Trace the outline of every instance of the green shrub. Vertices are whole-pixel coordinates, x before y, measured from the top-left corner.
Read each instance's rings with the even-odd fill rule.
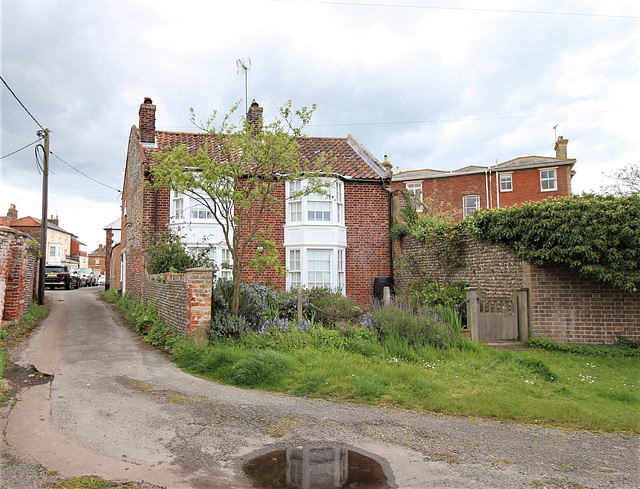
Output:
[[[150,273],[155,274],[170,272],[182,272],[187,269],[200,267],[216,269],[215,261],[210,257],[211,246],[207,245],[195,250],[187,250],[185,246],[181,241],[179,236],[169,232],[166,237],[149,248],[150,263],[149,267]]]
[[[501,243],[513,249],[519,257],[537,264],[553,263],[576,271],[585,278],[605,282],[628,291],[635,291],[640,278],[640,194],[621,197],[590,195],[556,198],[500,209],[487,209],[476,211],[471,218],[464,221],[464,225],[476,236],[494,243]]]
[[[454,347],[461,341],[461,323],[456,313],[446,309],[438,309],[434,312],[429,311],[416,313],[403,307],[391,306],[372,312],[373,319],[379,328],[381,337],[384,342],[391,340],[405,342],[411,348],[419,348],[426,345],[430,345],[442,349]]]
[[[243,360],[237,364],[231,377],[232,382],[236,385],[251,387],[260,385],[264,386],[275,383],[286,375],[293,368],[293,361],[287,356],[281,353],[271,350],[260,350],[262,351],[252,352]]]

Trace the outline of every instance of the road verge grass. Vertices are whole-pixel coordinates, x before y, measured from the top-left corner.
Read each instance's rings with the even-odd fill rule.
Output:
[[[517,423],[606,432],[640,433],[640,350],[630,353],[628,341],[617,347],[580,348],[578,352],[567,352],[557,348],[551,350],[501,351],[466,339],[454,328],[436,321],[437,328],[421,333],[424,324],[414,318],[405,321],[400,311],[386,310],[372,318],[375,327],[356,327],[329,329],[317,324],[306,325],[302,330],[293,325],[247,333],[231,338],[212,334],[210,344],[197,346],[185,338],[172,338],[167,346],[171,351],[171,359],[184,370],[198,376],[225,384],[327,400],[351,402],[426,412],[494,419]]]

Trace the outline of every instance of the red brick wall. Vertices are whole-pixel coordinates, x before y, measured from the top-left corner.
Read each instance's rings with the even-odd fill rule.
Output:
[[[571,196],[571,170],[570,165],[556,167],[557,191],[542,191],[540,187],[540,169],[529,169],[512,171],[513,192],[499,192],[499,204],[497,192],[499,181],[495,172],[485,177],[485,173],[460,174],[423,180],[422,185],[423,198],[426,202],[430,198],[434,207],[439,210],[455,209],[454,216],[457,220],[463,219],[463,196],[468,195],[480,195],[480,208],[502,208],[530,201],[541,201],[550,197]],[[406,190],[406,181],[397,181],[392,183],[392,190]],[[487,185],[490,189],[489,202],[487,202]]]
[[[560,342],[574,343],[607,344],[615,344],[618,334],[635,341],[640,341],[640,293],[633,293],[614,288],[606,284],[582,279],[567,271],[554,267],[529,265],[527,271],[530,290],[530,314],[533,334],[539,337],[553,339]]]
[[[374,183],[352,182],[346,181],[344,185],[345,199],[345,222],[347,229],[346,272],[346,290],[347,296],[356,302],[366,307],[370,306],[373,296],[373,287],[375,278],[386,278],[391,277],[391,265],[389,227],[389,198],[388,193],[380,183]]]
[[[260,228],[266,231],[271,227],[271,232],[269,237],[275,244],[279,252],[279,259],[282,266],[286,266],[286,255],[284,247],[284,227],[286,223],[285,208],[285,184],[282,183],[273,191],[272,196],[280,202],[281,206],[262,215]],[[274,286],[281,291],[286,290],[286,277],[273,268],[268,268],[260,275],[254,270],[249,267],[249,262],[255,258],[257,243],[248,246],[243,262],[243,272],[241,276],[242,280],[247,283],[254,282],[259,282]],[[252,220],[257,217],[258,207],[253,207],[249,215]],[[246,228],[241,235],[244,240],[248,235],[248,231]]]
[[[529,201],[541,201],[549,197],[570,196],[571,192],[570,182],[571,178],[569,166],[556,167],[557,185],[557,190],[553,191],[542,191],[540,181],[540,170],[534,169],[515,171],[512,174],[512,179],[513,191],[509,192],[500,192],[499,197],[500,201],[499,204],[500,208],[507,207]],[[496,175],[493,173],[493,183],[492,190],[494,207],[498,206],[496,194],[496,186],[499,187],[499,181],[496,183]]]
[[[370,306],[373,296],[373,286],[375,278],[386,278],[391,276],[390,261],[389,220],[388,194],[379,183],[350,182],[346,181],[344,185],[345,223],[347,230],[347,247],[345,256],[346,282],[346,294],[349,298],[366,307]],[[271,237],[280,251],[280,263],[286,265],[286,256],[284,248],[284,227],[286,222],[285,209],[285,187],[283,183],[273,194],[283,205],[277,212],[270,212],[264,215],[261,227],[265,229],[272,225]],[[256,245],[252,245],[243,261],[244,271],[241,278],[246,282],[261,282],[272,285],[283,292],[286,288],[286,278],[273,269],[268,269],[261,275],[248,268],[249,262],[254,258]]]
[[[180,274],[171,273],[152,275],[145,274],[145,284],[142,302],[155,304],[166,326],[180,334],[188,333],[190,335],[199,327],[209,328],[211,316],[211,299],[213,283],[213,270],[205,269],[190,269]]]
[[[158,235],[162,235],[167,232],[170,212],[170,191],[166,189],[156,191],[150,187],[147,172],[148,168],[144,158],[137,131],[135,127],[131,131],[127,156],[127,162],[123,192],[123,208],[121,236],[121,241],[126,260],[125,292],[135,298],[140,299],[144,285],[142,274],[146,264],[146,250],[158,239]]]
[[[38,269],[38,257],[39,247],[30,243],[33,239],[27,235],[8,228],[0,229],[0,319],[15,321],[19,320],[27,310],[29,304],[35,297],[37,287]]]

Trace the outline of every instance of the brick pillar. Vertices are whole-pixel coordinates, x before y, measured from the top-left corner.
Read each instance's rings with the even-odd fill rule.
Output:
[[[25,236],[16,236],[11,245],[11,255],[6,280],[4,314],[3,319],[16,321],[20,319],[26,310],[31,299],[30,295],[32,289],[25,279],[27,276],[29,259],[27,253],[27,244]]]
[[[105,290],[109,290],[111,282],[111,256],[113,244],[113,232],[111,229],[107,229],[106,232],[105,258]]]
[[[203,328],[208,329],[210,325],[211,313],[211,300],[214,274],[213,270],[204,268],[194,268],[185,270],[186,275],[187,289],[187,303],[188,307],[187,318],[187,330],[190,337],[198,328]]]

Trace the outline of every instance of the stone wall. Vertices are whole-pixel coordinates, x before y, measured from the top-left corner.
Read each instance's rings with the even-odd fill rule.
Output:
[[[466,265],[458,268],[443,258],[445,251],[440,242],[425,246],[423,243],[411,237],[406,237],[394,246],[395,258],[395,287],[401,290],[414,280],[424,280],[426,275],[440,285],[460,281],[464,281],[468,286],[479,289],[484,296],[493,297],[508,296],[525,287],[525,262],[504,246],[477,240],[469,235],[465,235],[459,258]]]
[[[470,287],[474,287],[482,297],[498,297],[509,296],[522,289],[528,289],[530,335],[562,342],[598,344],[614,344],[620,335],[635,341],[640,340],[640,293],[627,292],[603,283],[583,279],[575,272],[552,266],[536,266],[518,258],[513,251],[501,245],[492,244],[466,235],[464,242],[463,251],[459,258],[466,264],[457,268],[442,258],[444,249],[438,244],[428,246],[408,236],[395,245],[395,288],[401,290],[415,280],[424,281],[427,276],[440,285],[462,280]]]
[[[34,300],[36,295],[38,274],[38,258],[39,246],[32,244],[32,237],[8,227],[0,227],[0,320],[19,321],[26,311],[30,302]]]
[[[211,315],[211,299],[213,283],[213,270],[203,269],[188,269],[184,274],[168,273],[151,275],[145,274],[142,300],[146,303],[155,303],[159,313],[166,325],[173,330],[180,334],[192,334],[198,327],[209,327]]]

